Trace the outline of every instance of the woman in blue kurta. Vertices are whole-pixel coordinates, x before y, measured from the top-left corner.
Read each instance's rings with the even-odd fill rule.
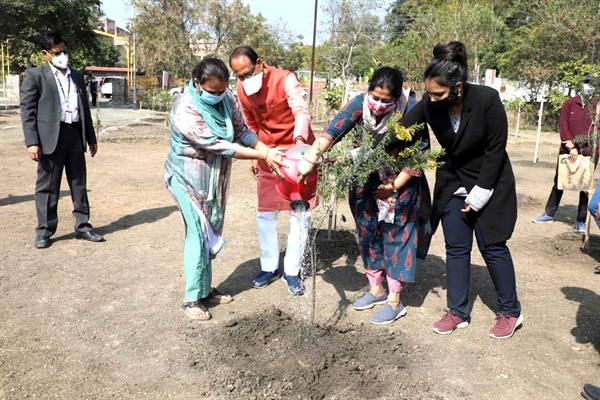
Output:
[[[390,176],[383,165],[379,171],[374,171],[364,185],[351,187],[349,196],[350,206],[357,226],[359,247],[371,289],[353,304],[355,310],[369,309],[378,304],[386,305],[369,319],[372,324],[389,324],[407,313],[400,299],[400,292],[414,281],[418,254],[423,257],[429,242],[419,232],[425,224],[421,207],[430,198],[423,172],[404,168],[400,173]],[[376,140],[387,133],[387,121],[396,112],[405,112],[406,99],[402,94],[403,75],[397,68],[381,67],[375,71],[369,83],[368,93],[355,96],[329,124],[325,131],[315,142],[311,150],[298,167],[303,176],[312,170],[320,155],[332,144],[360,124],[373,134]],[[429,147],[429,140],[425,129],[423,137],[415,138],[410,142],[405,142],[390,151],[398,151],[415,143],[417,139],[421,140],[425,149]],[[386,278],[389,296],[383,284]]]

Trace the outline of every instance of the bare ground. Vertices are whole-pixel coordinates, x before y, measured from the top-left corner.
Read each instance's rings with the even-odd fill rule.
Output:
[[[444,253],[442,232],[436,234],[428,260],[419,265],[417,282],[405,298],[409,315],[389,327],[376,327],[365,323],[372,311],[357,312],[348,307],[366,285],[347,207],[342,204],[338,213],[346,217],[329,241],[323,231],[317,242],[322,267],[316,279],[317,327],[309,327],[310,294],[293,299],[280,281],[263,290],[250,289],[249,282],[259,269],[254,217],[256,194],[245,162],[235,162],[224,235],[229,242],[214,264],[214,285],[235,295],[235,302],[210,309],[214,317],[210,322],[189,322],[178,309],[182,291],[182,256],[183,230],[175,205],[162,186],[162,169],[167,147],[164,124],[155,116],[133,120],[131,109],[124,119],[103,132],[98,157],[88,160],[88,185],[93,224],[108,241],[98,244],[74,240],[68,188],[64,182],[59,207],[60,226],[50,249],[36,250],[33,246],[35,219],[33,196],[36,165],[25,156],[17,114],[0,113],[0,399],[45,398],[74,399],[578,399],[581,386],[587,382],[600,384],[600,278],[591,272],[600,261],[600,237],[594,235],[591,255],[580,252],[580,237],[573,233],[577,193],[566,193],[556,223],[536,226],[529,220],[541,212],[553,179],[557,134],[544,133],[540,162],[533,166],[533,133],[510,139],[509,150],[516,171],[520,216],[510,247],[515,260],[519,293],[526,321],[512,340],[494,341],[486,335],[493,322],[495,303],[493,287],[478,251],[473,252],[472,284],[473,310],[470,327],[443,338],[431,332],[431,325],[445,310]],[[284,239],[287,220],[283,214],[280,232]]]

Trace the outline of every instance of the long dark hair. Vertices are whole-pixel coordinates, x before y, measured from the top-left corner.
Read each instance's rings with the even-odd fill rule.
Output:
[[[375,70],[369,82],[368,90],[371,91],[378,87],[388,90],[393,97],[398,98],[402,95],[403,77],[402,72],[397,68],[386,66],[382,66]]]
[[[448,87],[453,87],[460,82],[464,84],[467,80],[467,50],[463,43],[456,41],[445,43],[440,43],[435,46],[433,50],[433,58],[427,67],[424,72],[424,79],[428,78],[435,79],[438,84]]]
[[[223,81],[228,82],[229,78],[229,71],[227,67],[223,61],[217,58],[207,56],[200,61],[192,71],[192,77],[197,79],[200,84],[204,83],[208,80],[214,78]]]

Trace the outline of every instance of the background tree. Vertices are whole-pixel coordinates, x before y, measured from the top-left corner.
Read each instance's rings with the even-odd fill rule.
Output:
[[[378,45],[382,38],[383,32],[379,18],[368,11],[380,7],[382,2],[374,0],[330,0],[324,7],[327,39],[320,48],[320,67],[334,76],[339,76],[345,83],[352,77],[360,74],[364,69],[356,65],[356,55],[360,54],[363,61],[372,58],[363,56],[366,52]]]
[[[133,26],[136,34],[137,67],[152,75],[164,70],[179,76],[190,76],[194,63],[194,58],[190,42],[197,32],[198,28],[198,10],[193,2],[186,0],[134,0],[133,4],[137,13]]]
[[[532,94],[537,93],[540,87],[545,85],[552,86],[559,81],[559,64],[586,57],[592,63],[598,63],[598,45],[600,41],[600,3],[596,0],[518,0],[514,2],[512,13],[514,19],[524,21],[509,32],[509,38],[505,51],[498,55],[499,64],[506,76],[526,81]]]
[[[106,59],[104,52],[108,50],[106,44],[100,42],[93,30],[97,25],[101,13],[100,9],[101,1],[97,0],[3,0],[0,5],[0,40],[9,39],[11,58],[11,71],[20,72],[26,68],[34,65],[36,57],[31,57],[38,53],[37,43],[41,35],[53,31],[59,31],[68,43],[69,49],[74,55],[71,66],[77,69],[83,68],[86,62]],[[115,61],[114,52],[110,52],[107,61]]]
[[[139,66],[151,75],[163,70],[178,76],[188,76],[198,58],[194,56],[190,44],[196,41],[202,41],[207,43],[208,52],[226,60],[233,49],[240,45],[248,45],[253,47],[264,61],[275,66],[284,66],[293,70],[299,68],[304,62],[300,44],[294,44],[291,33],[284,26],[270,25],[262,15],[251,13],[250,8],[240,0],[134,0],[133,3],[138,11],[134,24],[137,38]]]
[[[396,2],[387,16],[386,22],[391,26],[402,26],[402,33],[398,35],[398,28],[389,34],[393,41],[391,50],[383,61],[387,63],[395,62],[405,66],[408,79],[420,82],[422,71],[432,56],[432,49],[437,43],[458,40],[465,44],[469,53],[470,79],[478,80],[480,73],[480,58],[490,44],[494,42],[498,32],[503,28],[503,20],[496,15],[492,6],[493,2],[468,0],[430,1],[407,0],[402,2]]]

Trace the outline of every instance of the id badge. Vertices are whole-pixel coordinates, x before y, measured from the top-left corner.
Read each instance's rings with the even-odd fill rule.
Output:
[[[65,123],[70,124],[72,123],[72,112],[68,110],[66,110],[65,113]]]

